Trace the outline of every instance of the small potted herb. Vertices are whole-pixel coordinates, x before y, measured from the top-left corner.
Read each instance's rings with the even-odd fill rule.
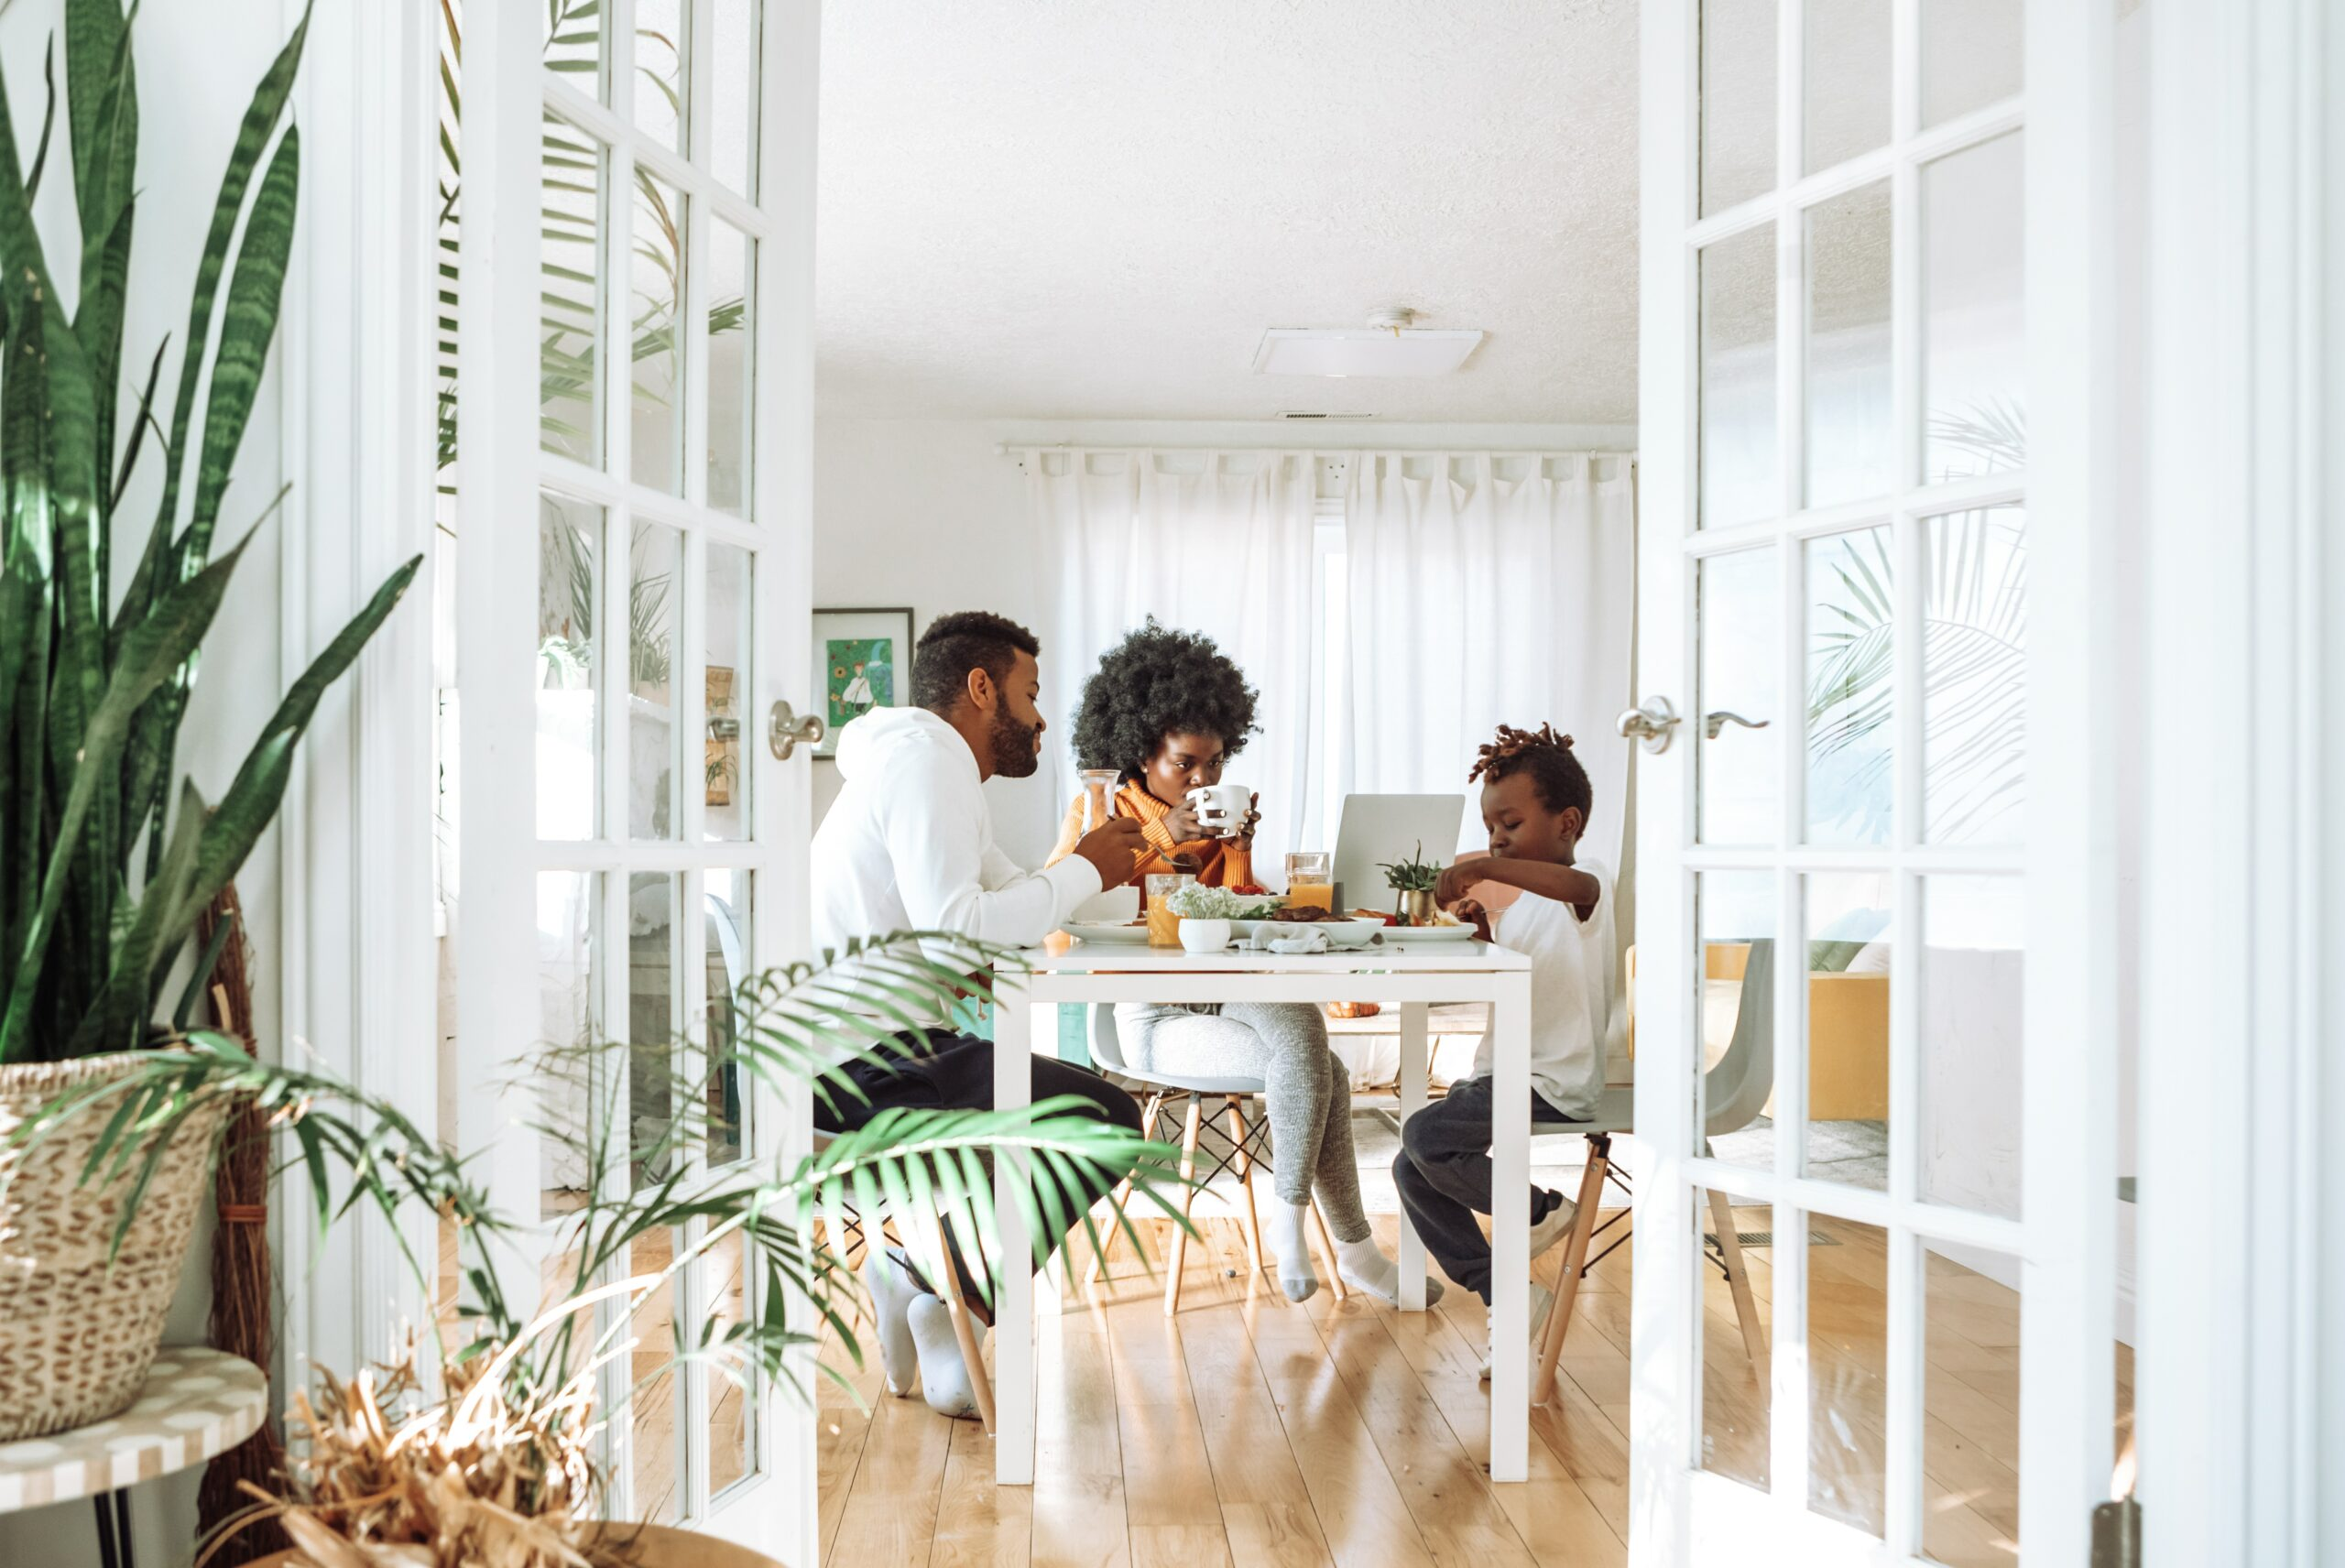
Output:
[[[1404,926],[1415,927],[1433,924],[1434,917],[1434,893],[1439,882],[1442,867],[1423,858],[1423,846],[1420,841],[1411,860],[1381,865],[1390,887],[1396,892],[1395,918]]]

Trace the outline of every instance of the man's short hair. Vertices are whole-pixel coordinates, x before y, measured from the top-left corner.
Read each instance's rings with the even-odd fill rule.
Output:
[[[918,640],[913,661],[911,698],[914,705],[948,716],[965,692],[968,671],[982,667],[998,685],[1006,681],[1019,652],[1039,657],[1039,641],[1029,629],[997,614],[968,610],[941,616],[933,621]]]

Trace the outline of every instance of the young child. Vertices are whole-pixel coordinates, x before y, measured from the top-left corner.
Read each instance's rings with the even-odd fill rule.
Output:
[[[1584,1120],[1592,1116],[1602,1090],[1616,965],[1611,871],[1576,850],[1592,806],[1589,778],[1571,750],[1572,740],[1543,724],[1536,734],[1501,726],[1467,777],[1483,782],[1482,807],[1491,855],[1445,870],[1436,900],[1477,925],[1482,935],[1532,958],[1531,1113],[1534,1123]],[[1429,1253],[1449,1278],[1491,1301],[1491,1249],[1474,1215],[1492,1213],[1491,1046],[1486,1038],[1470,1075],[1406,1122],[1393,1172],[1401,1202]],[[1559,1192],[1532,1188],[1531,1256],[1534,1258],[1569,1233],[1576,1205]],[[1522,890],[1495,921],[1465,891],[1485,881]],[[1533,1282],[1532,1334],[1535,1342],[1553,1302],[1553,1293]]]

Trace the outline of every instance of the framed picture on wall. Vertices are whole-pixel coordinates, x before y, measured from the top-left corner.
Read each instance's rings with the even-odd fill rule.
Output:
[[[840,730],[855,718],[876,708],[901,706],[907,702],[913,645],[913,612],[910,607],[817,609],[813,613],[813,658],[821,686],[825,734],[814,755],[819,757],[834,757]]]

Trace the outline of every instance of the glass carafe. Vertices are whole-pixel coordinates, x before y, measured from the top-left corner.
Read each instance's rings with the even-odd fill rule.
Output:
[[[1083,769],[1079,774],[1085,806],[1084,832],[1087,833],[1104,826],[1112,814],[1114,796],[1120,776],[1117,769]]]

